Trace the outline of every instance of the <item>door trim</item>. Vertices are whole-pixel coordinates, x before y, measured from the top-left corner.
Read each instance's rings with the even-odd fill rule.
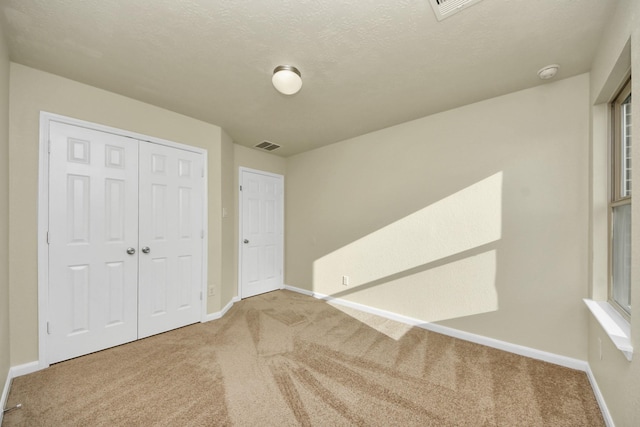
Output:
[[[242,265],[243,259],[242,255],[243,247],[242,241],[243,219],[243,199],[240,188],[243,184],[243,172],[248,172],[273,177],[282,181],[283,195],[281,202],[280,211],[282,213],[281,218],[279,218],[282,232],[280,240],[281,253],[280,254],[280,263],[279,267],[282,272],[281,276],[282,282],[280,285],[280,289],[284,289],[284,193],[285,177],[282,175],[245,167],[239,167],[238,172],[238,180],[239,186],[237,190],[238,192],[238,240],[238,281],[237,285],[238,293],[238,299],[242,300]]]
[[[49,277],[48,261],[49,251],[47,240],[49,213],[49,164],[48,159],[50,122],[57,122],[122,136],[130,138],[198,153],[203,156],[203,173],[205,178],[203,185],[203,226],[202,253],[203,259],[202,268],[201,301],[200,322],[205,322],[207,318],[207,297],[208,237],[208,173],[207,150],[163,139],[69,117],[47,112],[41,110],[40,115],[39,128],[38,217],[37,243],[38,249],[37,258],[38,276],[38,368],[43,369],[49,366],[47,355],[47,323],[49,311],[48,291]]]

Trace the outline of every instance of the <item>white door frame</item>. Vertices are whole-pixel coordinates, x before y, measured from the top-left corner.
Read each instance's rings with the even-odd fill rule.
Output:
[[[38,369],[43,369],[49,367],[46,344],[48,317],[49,311],[48,290],[49,278],[48,259],[49,249],[47,241],[48,235],[49,203],[49,124],[53,121],[113,134],[198,153],[203,155],[204,174],[203,225],[203,246],[201,315],[200,322],[206,321],[207,311],[207,274],[208,222],[207,209],[208,189],[207,150],[146,135],[94,123],[47,112],[40,111],[39,153],[38,223],[38,333]]]
[[[280,256],[280,268],[282,272],[281,276],[283,283],[281,283],[280,288],[284,290],[284,185],[285,183],[283,175],[268,172],[244,167],[240,167],[238,171],[238,180],[239,184],[238,193],[238,202],[239,206],[238,215],[238,298],[242,300],[242,268],[243,256],[242,258],[243,244],[242,242],[243,238],[242,234],[243,226],[243,197],[240,190],[243,184],[243,172],[248,172],[273,177],[282,181],[283,195],[281,202],[280,211],[282,214],[280,219],[282,232],[280,242],[281,253]]]

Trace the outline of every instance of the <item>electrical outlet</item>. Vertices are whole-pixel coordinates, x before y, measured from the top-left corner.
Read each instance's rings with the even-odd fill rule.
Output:
[[[212,297],[215,296],[215,288],[213,287],[209,287],[208,290],[208,296]]]
[[[342,279],[342,284],[345,286],[349,286],[350,282],[350,277],[348,276],[343,276]]]

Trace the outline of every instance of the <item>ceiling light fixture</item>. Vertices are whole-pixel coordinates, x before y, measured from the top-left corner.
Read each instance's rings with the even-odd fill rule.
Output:
[[[544,67],[537,72],[538,77],[543,80],[547,80],[553,78],[556,74],[558,71],[559,67],[560,66],[556,64],[552,64]]]
[[[296,67],[288,65],[280,65],[275,68],[273,73],[272,82],[276,90],[286,95],[292,95],[298,92],[302,86],[301,72]]]

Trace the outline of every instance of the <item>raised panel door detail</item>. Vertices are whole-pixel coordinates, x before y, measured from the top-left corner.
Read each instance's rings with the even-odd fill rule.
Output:
[[[264,264],[263,262],[264,277],[267,279],[273,279],[276,275],[276,260],[277,262],[276,253],[277,247],[274,245],[266,245],[264,248]]]
[[[192,209],[191,194],[192,192],[190,188],[182,187],[178,189],[178,197],[179,217],[178,221],[179,225],[179,235],[181,239],[189,239],[193,236],[192,229],[192,222],[193,214],[191,210]]]
[[[249,222],[247,225],[247,231],[249,235],[259,234],[261,230],[260,223],[260,200],[257,198],[249,198],[247,201],[247,205]]]
[[[275,196],[276,192],[276,187],[275,183],[271,182],[268,182],[264,183],[264,192],[267,197],[272,198]]]
[[[69,267],[69,284],[71,291],[70,312],[72,321],[70,333],[71,335],[88,332],[89,328],[89,265],[77,265]]]
[[[191,166],[192,162],[189,160],[183,159],[179,159],[178,162],[178,176],[181,177],[187,178],[191,177],[191,171],[192,167]]]
[[[166,313],[167,309],[167,258],[154,258],[152,261],[152,314],[154,316]]]
[[[155,174],[166,175],[166,164],[167,160],[165,155],[153,154],[151,157],[151,163],[152,165],[151,172]]]
[[[260,183],[257,179],[253,178],[250,178],[248,184],[246,192],[251,195],[256,195],[260,193]]]
[[[260,260],[260,247],[249,247],[246,252],[247,262],[254,267],[247,270],[247,281],[253,283],[259,281],[261,276],[260,273],[260,269],[261,265]]]
[[[266,233],[276,233],[276,200],[264,200],[264,222],[265,226],[264,231]]]
[[[106,145],[105,148],[105,166],[113,168],[119,168],[121,169],[125,167],[125,153],[123,148],[118,146]]]
[[[106,283],[108,291],[108,310],[107,326],[110,326],[123,323],[124,318],[124,312],[125,308],[124,297],[125,277],[124,262],[110,262],[106,264]]]
[[[90,179],[88,176],[68,175],[67,195],[68,201],[67,203],[68,241],[73,244],[84,243],[88,243],[90,238],[89,236],[90,214],[89,210],[90,198]]]
[[[191,306],[192,302],[191,297],[191,287],[193,279],[192,256],[188,255],[178,257],[178,308],[183,309]]]
[[[167,188],[165,185],[153,184],[151,188],[152,197],[151,206],[153,240],[166,240],[167,233],[167,216],[168,212],[167,199]]]
[[[125,211],[125,182],[120,179],[105,179],[105,220],[106,240],[110,242],[124,242]]]
[[[90,150],[89,141],[76,139],[72,138],[67,138],[67,151],[68,155],[67,160],[71,162],[89,164],[90,162]]]

